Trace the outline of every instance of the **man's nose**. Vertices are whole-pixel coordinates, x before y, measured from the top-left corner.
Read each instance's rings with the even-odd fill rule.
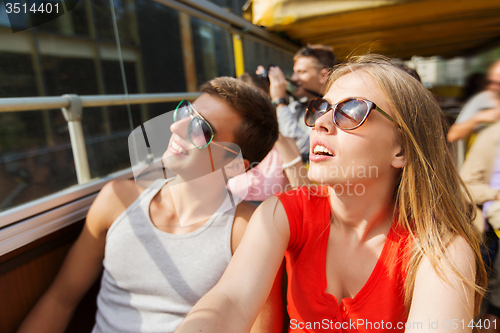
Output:
[[[184,118],[179,120],[173,123],[170,127],[171,132],[183,138],[187,138],[188,136],[188,127],[190,123],[191,118],[190,117],[186,117]]]
[[[294,71],[293,73],[290,80],[293,82],[299,81],[298,80],[298,76]]]

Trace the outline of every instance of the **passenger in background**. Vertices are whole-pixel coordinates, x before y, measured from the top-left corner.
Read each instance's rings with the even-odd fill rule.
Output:
[[[280,131],[283,136],[293,138],[302,155],[303,161],[308,161],[309,151],[309,136],[311,129],[306,126],[304,120],[304,115],[307,104],[310,100],[323,97],[330,69],[337,63],[336,58],[331,47],[320,45],[309,45],[302,48],[295,54],[294,59],[293,73],[291,80],[296,86],[295,96],[300,99],[289,104],[289,99],[287,93],[287,81],[282,71],[279,67],[273,66],[269,68],[268,75],[270,83],[270,96],[272,100],[277,106],[277,113]],[[258,74],[264,71],[264,67],[259,66],[256,73]]]
[[[229,160],[239,153],[220,143],[234,143],[241,148],[243,171],[263,159],[273,146],[278,136],[278,126],[274,108],[266,97],[255,88],[239,80],[224,77],[211,80],[200,88],[203,93],[194,103],[182,102],[176,110],[170,129],[173,133],[162,159],[165,166],[177,174],[176,179],[160,179],[144,190],[131,180],[110,182],[102,189],[89,210],[83,231],[70,251],[55,281],[31,312],[19,329],[20,333],[64,332],[79,301],[104,268],[98,300],[98,310],[93,333],[108,332],[173,332],[198,300],[214,286],[225,270],[241,239],[255,207],[245,201],[227,210],[216,209],[233,200],[225,187],[214,186],[205,180],[218,175],[214,172],[205,174],[198,186],[190,186],[192,175],[204,168],[212,171],[216,162]],[[282,331],[284,311],[281,288],[281,276],[278,276],[276,285],[251,332],[277,333]],[[180,219],[207,210],[214,213],[205,219],[187,220],[187,227]],[[207,202],[220,204],[207,207]]]
[[[244,199],[258,205],[264,200],[276,193],[282,192],[298,186],[310,184],[310,182],[307,176],[307,171],[304,167],[300,152],[292,138],[287,138],[280,134],[278,140],[273,148],[265,158],[256,166],[244,174],[231,178],[228,184],[231,191],[236,194],[249,192]],[[269,82],[263,78],[254,73],[245,73],[238,78],[254,86],[259,89],[269,97]],[[288,172],[288,180],[285,172]]]
[[[500,120],[500,60],[496,60],[489,68],[487,75],[487,90],[476,95],[465,104],[455,122],[448,131],[447,138],[450,143],[467,137],[471,134],[479,131],[484,128],[483,124],[490,124]]]
[[[419,81],[421,82],[421,80],[420,76],[416,70],[410,67],[403,63],[399,62],[393,62],[395,66],[396,66],[403,70]]]
[[[496,244],[497,252],[488,286],[490,291],[489,298],[489,302],[484,319],[489,319],[490,322],[495,321],[500,324],[500,255],[498,255],[498,236],[500,236],[500,121],[499,121],[479,133],[470,150],[460,172],[474,199],[476,204],[482,206],[482,211],[480,210],[475,222],[479,231],[485,235],[485,243],[490,246],[491,238]],[[500,326],[497,326],[481,332],[500,332]],[[489,230],[494,230],[493,234],[485,232]]]
[[[468,75],[465,79],[465,83],[463,88],[462,93],[459,99],[460,102],[464,103],[466,102],[475,95],[481,92],[485,89],[486,83],[486,74],[477,72],[476,73],[472,73]]]

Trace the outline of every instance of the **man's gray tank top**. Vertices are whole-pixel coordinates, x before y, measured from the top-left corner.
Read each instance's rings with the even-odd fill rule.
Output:
[[[228,211],[214,214],[202,227],[190,233],[182,235],[169,234],[156,228],[149,217],[149,207],[152,199],[167,181],[159,180],[143,192],[113,223],[107,232],[105,251],[104,268],[98,300],[98,309],[93,333],[125,332],[174,332],[177,327],[196,302],[218,282],[231,258],[231,234],[235,211],[235,207]]]

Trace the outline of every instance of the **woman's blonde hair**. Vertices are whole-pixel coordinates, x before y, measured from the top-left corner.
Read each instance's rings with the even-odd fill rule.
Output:
[[[478,314],[481,300],[486,287],[486,273],[480,251],[480,237],[472,224],[476,211],[471,197],[459,175],[445,140],[446,123],[442,112],[433,95],[425,88],[423,84],[393,64],[391,59],[372,54],[351,58],[353,59],[334,68],[329,79],[329,87],[340,77],[354,71],[362,71],[368,74],[384,93],[394,113],[393,117],[400,127],[398,131],[407,163],[402,169],[395,188],[394,199],[395,212],[399,224],[411,233],[414,241],[409,260],[408,272],[405,284],[405,302],[409,312],[417,270],[424,257],[428,258],[432,266],[442,280],[449,283],[443,269],[439,264],[443,262],[458,276],[461,281],[475,290],[474,316]],[[476,256],[476,269],[475,282],[461,275],[447,254],[446,249],[455,236],[461,236],[470,244]]]

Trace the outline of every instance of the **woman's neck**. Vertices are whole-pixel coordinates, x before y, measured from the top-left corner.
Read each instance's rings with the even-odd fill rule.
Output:
[[[332,222],[335,226],[347,231],[354,232],[360,240],[365,240],[370,238],[374,235],[383,232],[388,232],[392,223],[394,211],[393,196],[394,188],[391,186],[381,186],[380,182],[375,182],[375,184],[357,184],[357,187],[351,185],[351,191],[348,191],[347,185],[343,185],[343,191],[340,191],[338,185],[330,186],[330,201],[332,212]],[[356,192],[355,188],[359,189]]]

